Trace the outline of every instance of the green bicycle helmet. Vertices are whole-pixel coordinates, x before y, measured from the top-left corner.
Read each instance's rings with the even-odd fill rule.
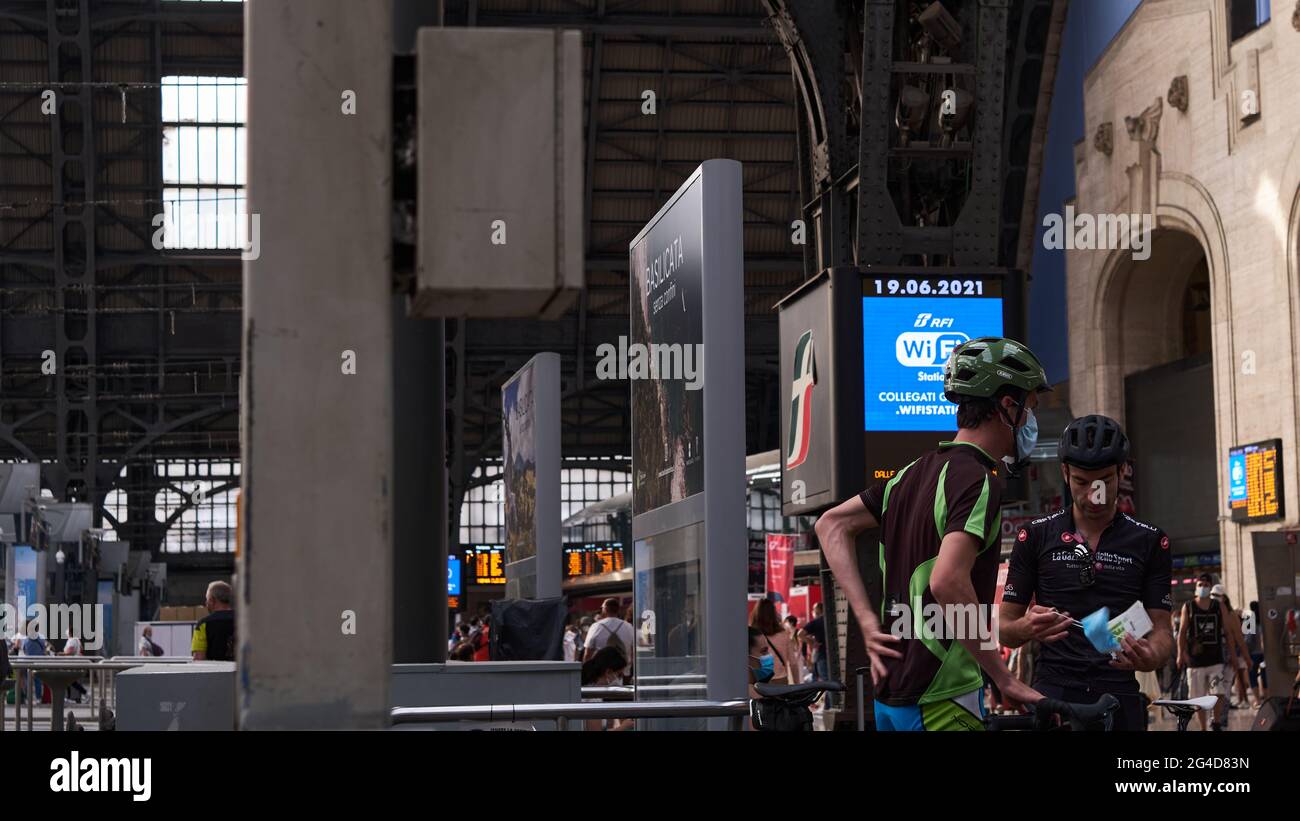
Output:
[[[1034,354],[1024,345],[1011,339],[998,337],[981,337],[964,343],[955,348],[944,367],[944,396],[949,402],[957,403],[964,397],[993,398],[1001,388],[1011,386],[1027,394],[1033,392],[1050,391],[1043,366]]]

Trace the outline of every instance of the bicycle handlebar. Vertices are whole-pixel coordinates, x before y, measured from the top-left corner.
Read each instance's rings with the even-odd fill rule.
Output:
[[[1052,698],[1045,698],[1030,707],[1031,713],[1017,716],[992,716],[986,719],[986,726],[993,730],[1019,730],[1048,731],[1068,726],[1073,731],[1083,731],[1093,729],[1111,730],[1114,714],[1120,706],[1118,700],[1114,695],[1107,693],[1101,696],[1096,703],[1090,705],[1067,702]],[[1059,725],[1054,723],[1053,719],[1059,720]]]

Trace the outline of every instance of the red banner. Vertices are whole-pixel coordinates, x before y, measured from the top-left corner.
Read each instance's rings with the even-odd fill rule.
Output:
[[[789,593],[794,574],[794,554],[796,550],[805,549],[808,541],[807,534],[766,534],[767,560],[766,585],[768,595],[779,604],[789,602]]]

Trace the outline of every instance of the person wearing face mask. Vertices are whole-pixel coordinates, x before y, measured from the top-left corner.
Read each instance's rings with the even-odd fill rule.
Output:
[[[581,671],[581,682],[583,686],[593,686],[608,687],[622,685],[624,674],[628,665],[626,656],[616,646],[606,646],[597,651],[583,663]],[[621,731],[633,729],[634,723],[633,719],[615,719],[609,720],[595,719],[586,721],[586,729],[592,731],[608,730],[613,731]]]
[[[1212,598],[1213,578],[1208,574],[1203,574],[1197,579],[1194,599],[1184,604],[1178,637],[1177,658],[1178,667],[1187,671],[1188,698],[1196,698],[1211,695],[1218,697],[1211,724],[1213,730],[1220,731],[1224,729],[1229,684],[1232,676],[1232,669],[1229,663],[1233,657],[1235,637],[1230,628],[1230,617],[1225,604]],[[1207,718],[1204,711],[1198,711],[1197,716],[1202,730],[1206,729]]]
[[[766,638],[760,629],[750,626],[748,630],[749,647],[748,651],[749,669],[750,698],[758,698],[757,694],[753,689],[754,684],[770,682],[775,676],[775,657],[768,648]]]
[[[821,548],[858,621],[870,660],[875,693],[875,722],[878,730],[982,729],[984,673],[1009,700],[1034,704],[1043,696],[1011,674],[997,651],[968,629],[931,637],[912,629],[890,634],[895,627],[920,620],[925,608],[936,603],[951,613],[978,613],[983,630],[991,626],[999,558],[1002,474],[1015,474],[1025,466],[1038,437],[1034,410],[1040,392],[1050,390],[1042,364],[1026,346],[1011,339],[984,337],[956,346],[943,369],[944,397],[956,405],[956,436],[871,488],[824,513],[815,525]],[[858,566],[855,545],[858,533],[881,527],[880,561],[884,596],[879,617],[869,601]]]
[[[1076,703],[1095,703],[1104,692],[1114,695],[1121,704],[1112,727],[1116,730],[1145,730],[1147,714],[1135,672],[1153,672],[1165,664],[1173,650],[1171,619],[1171,552],[1164,532],[1117,509],[1119,475],[1129,456],[1129,441],[1116,421],[1102,415],[1090,415],[1073,420],[1064,430],[1057,446],[1062,476],[1072,501],[1069,507],[1030,522],[1017,531],[999,614],[1000,642],[1013,649],[1035,639],[1041,643],[1032,686],[1046,696]],[[1098,651],[1074,622],[1106,606],[1114,616],[1140,601],[1154,627],[1147,637],[1124,636],[1116,657]]]
[[[769,648],[765,637],[760,629],[750,626],[748,630],[748,697],[752,700],[760,698],[753,685],[771,682],[775,675],[775,657]],[[750,724],[750,729],[758,729],[753,726],[752,718]]]

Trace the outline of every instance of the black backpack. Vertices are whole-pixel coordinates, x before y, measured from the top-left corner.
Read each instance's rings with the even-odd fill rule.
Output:
[[[626,661],[630,664],[631,660],[630,648],[626,646],[620,635],[620,631],[617,627],[611,628],[608,621],[600,625],[606,632],[608,637],[604,647],[612,647],[617,649],[623,656]],[[620,625],[625,622],[620,622]]]
[[[149,648],[152,655],[156,657],[163,656],[165,653],[162,647],[154,642],[151,638],[145,637],[149,644]]]

